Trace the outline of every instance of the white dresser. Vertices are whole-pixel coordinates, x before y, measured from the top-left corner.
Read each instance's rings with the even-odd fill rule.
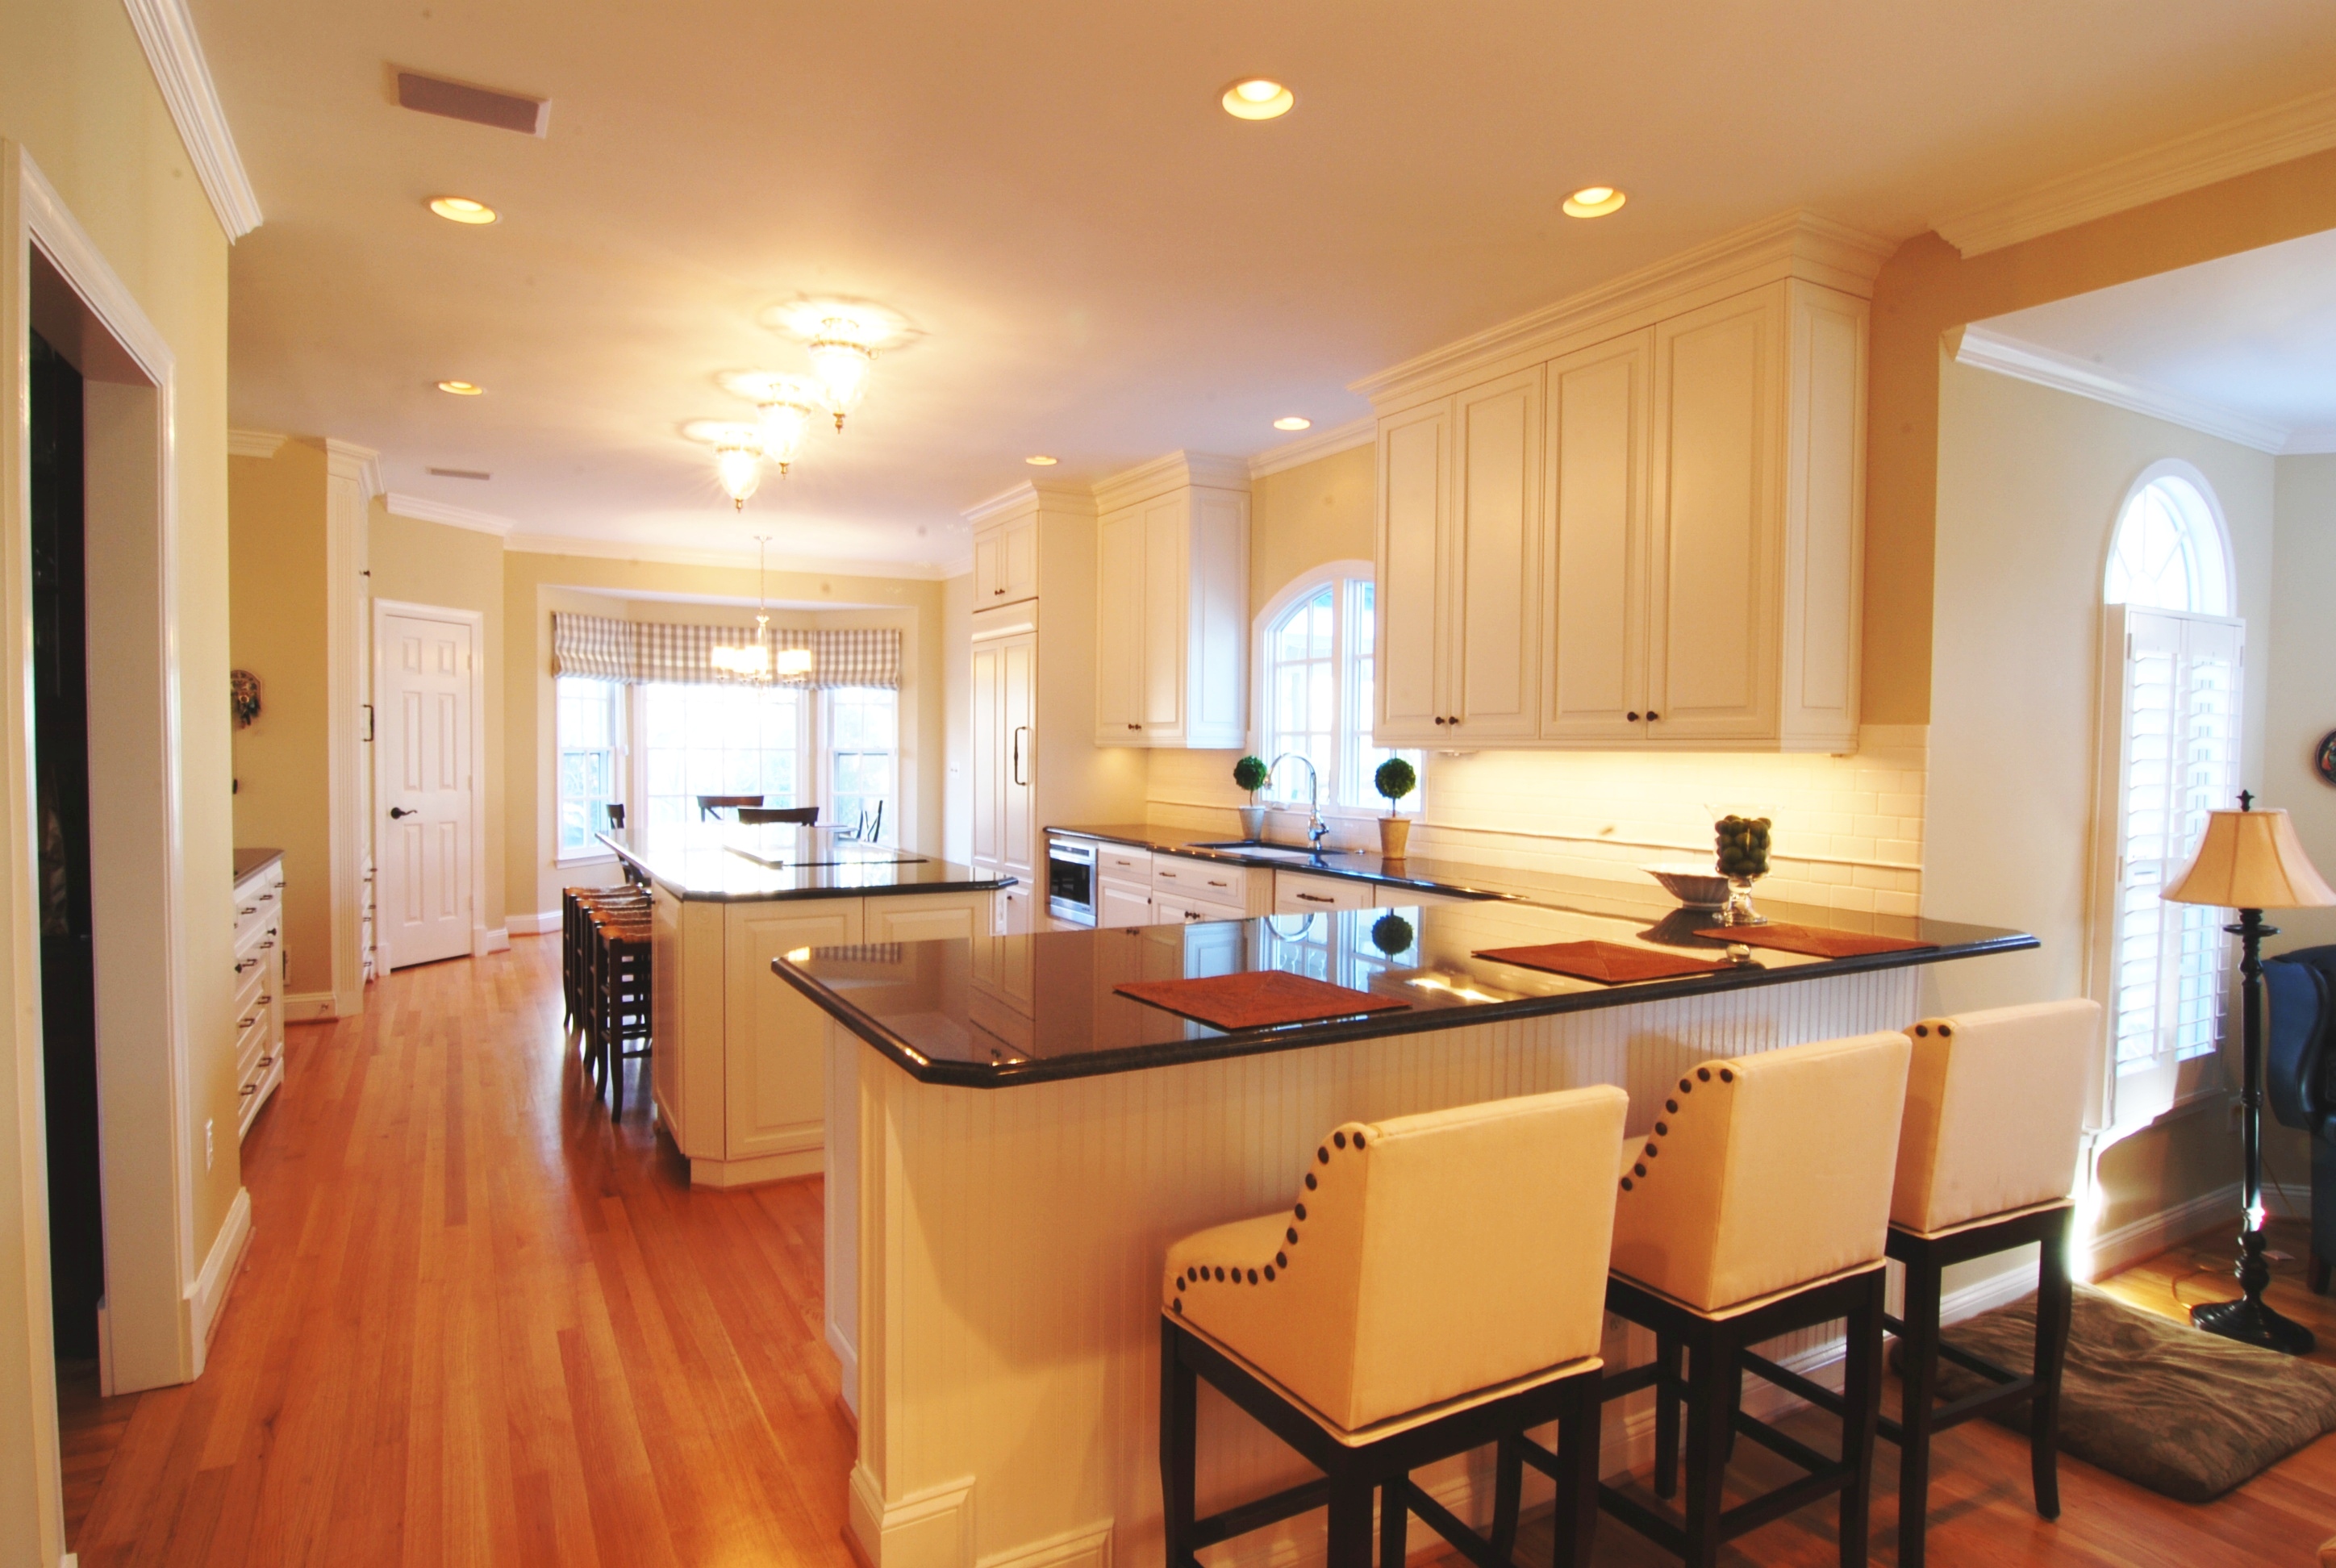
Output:
[[[262,1105],[284,1080],[284,1060],[282,907],[284,878],[280,851],[238,850],[233,909],[235,923],[235,988],[230,1026],[235,1031],[237,1069],[239,1082],[238,1139],[247,1133]]]

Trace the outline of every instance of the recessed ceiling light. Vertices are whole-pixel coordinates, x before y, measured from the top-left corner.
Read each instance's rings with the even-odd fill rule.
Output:
[[[1615,188],[1604,186],[1592,186],[1577,190],[1564,200],[1562,209],[1568,215],[1579,218],[1593,218],[1607,215],[1621,208],[1627,200],[1625,193]]]
[[[1305,417],[1291,415],[1276,419],[1273,423],[1273,427],[1279,430],[1289,431],[1299,431],[1309,428],[1312,421]]]
[[[1242,80],[1227,88],[1222,96],[1222,103],[1227,112],[1238,118],[1255,121],[1274,119],[1286,113],[1294,106],[1294,95],[1289,88],[1279,82],[1260,77]]]
[[[484,389],[480,385],[464,380],[449,379],[440,381],[435,384],[438,390],[452,394],[462,396],[479,396]]]
[[[489,225],[498,221],[500,215],[497,210],[479,201],[459,196],[442,196],[431,200],[427,205],[433,213],[452,221],[468,225]]]
[[[1041,467],[1056,465],[1059,460],[1056,457],[1050,455],[1038,454],[1027,457],[1024,461],[1029,465]]]

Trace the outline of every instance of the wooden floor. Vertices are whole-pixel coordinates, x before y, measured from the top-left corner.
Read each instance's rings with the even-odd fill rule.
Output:
[[[403,971],[374,988],[364,1018],[292,1030],[289,1078],[242,1149],[256,1234],[201,1380],[189,1387],[100,1401],[92,1369],[64,1369],[70,1541],[84,1568],[135,1563],[851,1564],[842,1536],[852,1435],[821,1331],[821,1202],[815,1179],[729,1193],[689,1189],[669,1148],[659,1149],[638,1094],[618,1125],[590,1100],[560,1026],[556,941],[521,938],[509,954]],[[2188,1508],[2064,1459],[2062,1520],[2048,1525],[2029,1510],[2022,1440],[1984,1422],[1945,1434],[1937,1446],[1930,1541],[1932,1563],[2305,1564],[2336,1528],[2336,1438],[2323,1439],[2214,1505]],[[2110,1283],[2119,1296],[2156,1311],[2232,1293],[2218,1238],[2139,1266]],[[1818,1505],[1743,1538],[1722,1557],[1728,1563],[1818,1565],[1836,1561],[1832,1507]],[[2276,1299],[2316,1329],[2336,1363],[2336,1312],[2281,1264]],[[1874,1514],[1874,1562],[1894,1561],[1894,1453],[1885,1443]],[[1610,1520],[1598,1536],[1601,1568],[1665,1559]],[[1772,1483],[1762,1450],[1742,1444],[1734,1475],[1752,1488]],[[1545,1561],[1546,1541],[1527,1537],[1520,1561]]]

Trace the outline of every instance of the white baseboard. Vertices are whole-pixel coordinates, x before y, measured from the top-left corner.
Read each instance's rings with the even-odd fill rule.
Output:
[[[1114,1522],[1106,1521],[978,1559],[975,1568],[1111,1568]]]
[[[510,950],[508,928],[493,928],[473,927],[472,957],[478,958]]]
[[[850,1477],[848,1523],[852,1536],[872,1568],[965,1568],[972,1560],[972,1476],[918,1491],[889,1503],[867,1466],[856,1462]]]
[[[825,1326],[824,1339],[829,1347],[838,1359],[840,1366],[839,1385],[842,1400],[857,1419],[858,1414],[858,1358],[856,1352],[835,1325],[831,1322]]]
[[[287,1023],[329,1021],[337,1017],[335,994],[328,991],[314,993],[287,993],[284,998],[285,1019]]]
[[[2079,1251],[2079,1275],[2088,1281],[2105,1278],[2224,1223],[2231,1227],[2235,1235],[2242,1203],[2243,1187],[2234,1182],[2174,1207],[2094,1235],[2088,1251]]]
[[[557,909],[538,913],[524,913],[513,914],[507,917],[506,929],[511,936],[546,934],[560,930],[561,924],[561,913]]]
[[[188,1288],[185,1298],[195,1375],[199,1378],[251,1234],[251,1206],[248,1189],[239,1188],[194,1284]]]

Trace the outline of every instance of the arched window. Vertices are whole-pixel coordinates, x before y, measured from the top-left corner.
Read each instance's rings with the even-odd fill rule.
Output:
[[[2239,779],[2244,625],[2233,618],[2233,571],[2226,531],[2210,485],[2195,467],[2173,460],[2153,465],[2136,480],[2117,514],[2104,582],[2107,625],[2098,881],[2107,900],[2095,930],[2097,993],[2107,1014],[2113,1074],[2110,1111],[2114,1127],[2130,1130],[2190,1096],[2217,1092],[2228,962],[2222,910],[2163,902],[2160,891],[2193,854],[2210,810],[2234,805]]]
[[[1372,775],[1384,759],[1400,755],[1418,766],[1421,754],[1375,747],[1369,735],[1374,696],[1375,585],[1371,562],[1340,560],[1318,569],[1292,582],[1267,608],[1258,619],[1258,728],[1261,755],[1270,763],[1288,752],[1307,757],[1318,772],[1322,806],[1385,810],[1386,803],[1375,794]],[[1302,768],[1284,766],[1263,794],[1275,802],[1301,803],[1307,799]],[[1399,803],[1405,813],[1417,812],[1421,794],[1416,791]]]

